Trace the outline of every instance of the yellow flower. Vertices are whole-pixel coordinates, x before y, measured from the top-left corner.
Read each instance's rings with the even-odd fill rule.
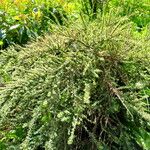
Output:
[[[21,20],[20,16],[14,16],[14,18],[13,16],[14,20]]]

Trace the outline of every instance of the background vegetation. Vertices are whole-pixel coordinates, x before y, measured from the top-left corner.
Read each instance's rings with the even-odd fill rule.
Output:
[[[37,37],[39,35],[43,35],[43,32],[49,32],[51,23],[55,22],[55,23],[59,24],[63,24],[63,19],[67,17],[67,13],[71,17],[75,11],[75,8],[78,9],[78,5],[74,2],[69,2],[61,0],[51,1],[53,0],[46,0],[41,1],[37,0],[33,1],[29,0],[13,0],[15,1],[9,0],[1,0],[0,11],[0,42],[1,48],[6,48],[8,45],[16,43],[22,45],[27,43],[27,41]]]
[[[0,45],[1,49],[0,54],[0,150],[12,149],[23,150],[94,150],[150,150],[150,144],[150,59],[150,39],[149,35],[150,19],[150,2],[147,0],[124,0],[120,1],[114,0],[93,0],[68,0],[44,1],[16,0],[12,1],[8,0],[0,0]]]

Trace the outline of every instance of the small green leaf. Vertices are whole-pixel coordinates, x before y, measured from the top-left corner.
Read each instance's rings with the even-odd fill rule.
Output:
[[[4,44],[3,41],[0,41],[0,46],[2,46]]]
[[[84,93],[85,91],[84,96],[84,103],[85,103],[89,104],[90,102],[89,98],[90,100],[90,85],[89,84],[85,84],[85,86]]]

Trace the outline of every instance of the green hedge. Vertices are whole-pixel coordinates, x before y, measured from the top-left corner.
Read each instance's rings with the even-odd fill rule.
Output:
[[[149,149],[150,127],[149,101],[150,95],[150,76],[149,43],[145,37],[139,39],[134,37],[132,33],[132,24],[125,18],[118,18],[112,13],[99,18],[93,22],[84,21],[84,23],[76,22],[68,27],[56,28],[52,34],[39,39],[23,48],[18,46],[9,48],[7,51],[3,51],[0,56],[0,80],[1,84],[0,91],[0,145],[1,149],[12,148],[27,150],[35,150],[42,149],[51,150],[84,149],[88,150],[103,149],[119,149],[124,150],[128,149],[132,150],[137,149]]]

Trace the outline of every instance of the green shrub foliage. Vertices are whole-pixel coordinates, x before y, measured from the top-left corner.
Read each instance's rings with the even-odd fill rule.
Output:
[[[143,27],[147,26],[148,24],[149,26],[150,20],[150,1],[146,0],[126,0],[122,1],[112,0],[110,2],[110,6],[115,8],[119,8],[120,9],[120,13],[118,13],[122,16],[129,16],[130,20],[137,26],[138,31],[141,31]]]
[[[9,48],[8,50],[1,53],[0,60],[0,140],[0,149],[13,148],[27,150],[36,150],[40,149],[51,150],[71,150],[76,149],[93,150],[110,149],[114,150],[118,149],[125,150],[149,149],[150,145],[149,141],[150,137],[150,116],[149,111],[150,89],[150,70],[149,61],[150,56],[147,38],[142,37],[140,40],[134,37],[131,30],[132,24],[130,24],[126,18],[118,18],[114,15],[109,14],[97,19],[93,22],[88,22],[86,19],[84,24],[78,22],[67,27],[55,28],[53,33],[30,44],[23,48],[18,46]]]

